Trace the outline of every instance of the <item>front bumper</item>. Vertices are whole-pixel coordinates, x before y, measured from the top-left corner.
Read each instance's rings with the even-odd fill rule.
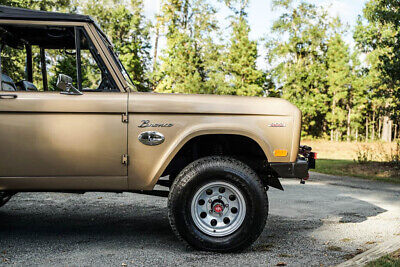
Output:
[[[309,171],[308,161],[305,159],[298,158],[296,162],[292,163],[270,163],[270,167],[277,173],[279,177],[286,178],[298,178],[303,179],[308,177],[308,169]]]
[[[270,163],[270,167],[277,173],[279,177],[286,178],[293,178],[308,179],[309,175],[308,170],[311,169],[315,169],[316,153],[311,152],[311,147],[305,146],[300,146],[299,156],[296,162],[292,163]]]

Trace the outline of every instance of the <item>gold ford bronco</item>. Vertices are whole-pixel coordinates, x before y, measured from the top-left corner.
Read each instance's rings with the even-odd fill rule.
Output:
[[[169,218],[172,229],[179,238],[197,249],[221,252],[238,251],[250,246],[264,230],[268,212],[267,188],[272,187],[283,190],[278,177],[308,179],[308,171],[315,163],[315,155],[309,147],[300,147],[301,111],[286,100],[275,98],[172,94],[139,93],[114,51],[111,42],[89,16],[46,12],[0,6],[0,85],[0,207],[18,192],[129,192],[168,197]],[[61,61],[73,58],[73,77],[49,71],[49,57]],[[16,68],[9,59],[17,53],[26,56],[23,79],[15,83]],[[97,79],[88,80],[89,74]]]

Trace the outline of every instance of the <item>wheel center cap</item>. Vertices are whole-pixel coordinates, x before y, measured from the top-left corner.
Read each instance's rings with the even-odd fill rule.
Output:
[[[214,211],[217,213],[221,213],[223,210],[223,208],[221,204],[216,204],[214,207]]]

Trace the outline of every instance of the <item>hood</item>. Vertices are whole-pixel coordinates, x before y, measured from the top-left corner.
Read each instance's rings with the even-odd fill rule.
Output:
[[[293,113],[300,113],[298,108],[286,100],[278,98],[235,96],[180,94],[141,93],[130,93],[130,99],[129,112],[138,113],[173,113],[206,114],[221,114],[244,115],[268,115],[293,116]]]

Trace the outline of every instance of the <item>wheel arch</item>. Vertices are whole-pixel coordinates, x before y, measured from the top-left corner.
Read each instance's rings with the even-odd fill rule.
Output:
[[[252,133],[241,131],[235,131],[231,130],[227,131],[217,130],[213,130],[207,129],[193,132],[187,135],[176,144],[171,151],[156,175],[154,183],[161,177],[169,175],[173,177],[172,181],[180,171],[191,162],[203,157],[217,155],[228,155],[239,159],[254,169],[260,175],[261,168],[265,168],[270,156],[270,144],[265,140]],[[282,189],[279,181],[276,177],[272,186]],[[201,151],[195,151],[196,145],[201,147]],[[239,150],[243,153],[238,153]],[[273,185],[278,184],[278,186]]]

